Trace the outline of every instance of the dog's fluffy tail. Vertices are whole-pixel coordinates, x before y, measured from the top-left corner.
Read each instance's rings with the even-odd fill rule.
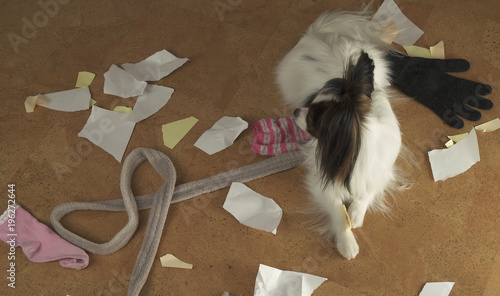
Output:
[[[356,36],[360,33],[359,29],[363,29],[366,24],[371,20],[372,16],[369,10],[369,6],[359,11],[340,11],[323,13],[315,22],[311,24],[306,33],[318,33],[322,34],[329,33],[340,33],[352,36],[350,37]]]
[[[367,116],[371,109],[371,95],[374,89],[373,83],[374,69],[373,61],[366,52],[362,52],[355,66],[351,60],[342,79],[333,79],[327,82],[324,88],[320,91],[320,95],[331,95],[331,101],[323,117],[328,119],[327,124],[322,126],[319,131],[318,140],[318,153],[320,153],[322,177],[323,181],[334,180],[337,182],[342,182],[348,190],[352,171],[354,167],[361,145],[361,135],[363,126]]]
[[[398,29],[391,26],[394,24],[390,24],[372,21],[373,14],[372,9],[372,3],[370,3],[357,11],[339,11],[323,13],[307,30],[306,34],[320,35],[329,34],[334,34],[343,35],[351,39],[362,41],[369,41],[384,47],[388,47],[389,45],[386,40],[391,38],[389,35],[397,34]]]

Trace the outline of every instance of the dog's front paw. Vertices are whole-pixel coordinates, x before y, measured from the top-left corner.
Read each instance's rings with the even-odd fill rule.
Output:
[[[365,211],[362,211],[357,208],[354,208],[352,211],[350,207],[349,212],[349,216],[351,223],[353,229],[356,228],[362,227],[364,219],[365,213]]]
[[[348,212],[351,223],[353,229],[356,228],[362,227],[367,208],[366,206],[361,204],[355,203],[353,203],[349,208]]]
[[[355,258],[359,252],[359,247],[353,234],[352,231],[347,231],[343,234],[338,236],[337,239],[336,243],[337,249],[342,256],[350,260]]]

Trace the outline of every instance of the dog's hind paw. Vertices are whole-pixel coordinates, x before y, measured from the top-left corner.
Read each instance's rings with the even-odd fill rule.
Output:
[[[336,243],[337,249],[342,256],[349,260],[354,259],[357,255],[359,252],[359,247],[353,234],[352,231],[347,231],[346,233],[338,236],[337,238],[337,242]]]

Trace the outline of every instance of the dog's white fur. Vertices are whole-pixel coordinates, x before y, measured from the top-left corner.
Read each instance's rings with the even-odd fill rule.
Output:
[[[308,97],[317,92],[332,78],[342,78],[350,59],[356,62],[362,50],[374,61],[374,91],[372,95],[371,109],[362,132],[360,149],[351,176],[350,191],[340,182],[331,182],[322,187],[320,167],[318,163],[320,155],[316,153],[317,141],[313,139],[302,148],[307,157],[305,164],[308,170],[305,179],[315,209],[325,221],[318,229],[330,239],[335,238],[337,248],[341,255],[348,259],[354,259],[360,250],[352,231],[345,228],[345,221],[342,205],[347,204],[353,228],[362,226],[366,211],[370,209],[388,210],[384,199],[385,192],[403,189],[404,183],[397,172],[395,163],[401,148],[401,135],[398,122],[389,102],[389,72],[388,65],[384,58],[388,50],[388,46],[381,39],[380,33],[370,21],[371,16],[364,11],[358,12],[336,12],[323,14],[312,24],[298,43],[283,59],[277,69],[277,82],[283,93],[285,102],[295,108],[303,107]],[[302,108],[300,114],[297,118],[297,125],[306,130],[305,116],[308,108]],[[317,102],[326,99],[319,96],[313,100]]]

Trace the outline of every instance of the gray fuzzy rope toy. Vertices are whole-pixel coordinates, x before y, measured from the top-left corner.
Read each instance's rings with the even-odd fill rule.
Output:
[[[228,187],[234,182],[246,182],[292,168],[301,164],[304,159],[301,152],[297,151],[281,154],[259,162],[238,168],[207,178],[175,186],[176,178],[176,171],[170,159],[164,154],[156,150],[145,148],[137,148],[130,153],[124,161],[121,173],[120,187],[123,199],[118,199],[94,202],[70,202],[62,204],[54,208],[50,216],[51,222],[56,232],[62,237],[73,244],[93,254],[104,255],[115,253],[127,244],[134,234],[138,226],[139,220],[138,210],[151,209],[144,239],[133,269],[128,288],[128,296],[138,295],[146,281],[157,251],[170,204],[186,200],[207,193]],[[79,210],[118,211],[126,211],[128,216],[128,222],[110,241],[100,244],[92,242],[66,229],[60,222],[61,218],[70,213]],[[148,161],[165,181],[158,191],[151,194],[134,197],[130,186],[133,173],[143,161]]]

